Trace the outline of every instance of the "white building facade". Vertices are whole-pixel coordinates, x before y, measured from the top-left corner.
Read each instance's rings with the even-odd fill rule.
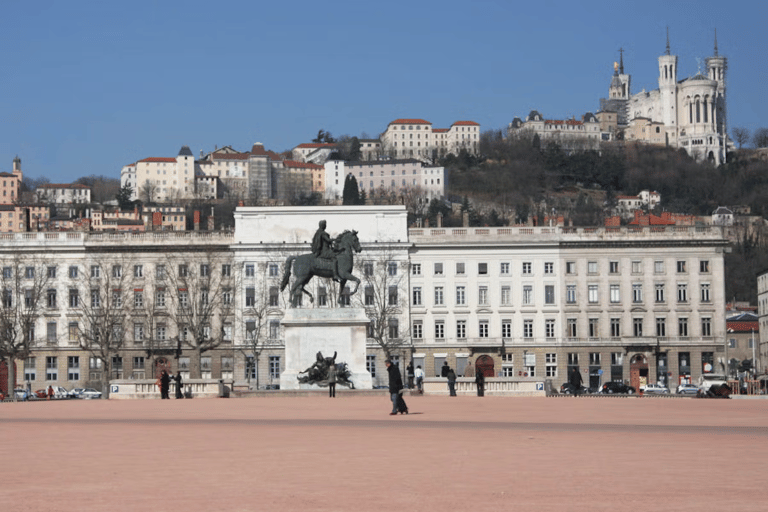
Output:
[[[356,179],[359,189],[369,195],[374,191],[378,190],[399,193],[408,190],[416,191],[428,201],[434,198],[443,198],[446,190],[445,171],[443,167],[425,165],[422,161],[415,159],[390,160],[348,162],[337,160],[330,160],[325,163],[325,188],[324,195],[326,199],[335,200],[342,198],[345,179],[348,174],[352,174]]]

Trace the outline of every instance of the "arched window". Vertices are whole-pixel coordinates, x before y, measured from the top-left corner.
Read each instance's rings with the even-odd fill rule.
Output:
[[[704,99],[703,106],[704,122],[707,123],[708,121],[708,104],[706,96]]]
[[[696,103],[696,123],[700,123],[701,121],[701,108],[700,101],[698,98],[695,103]]]

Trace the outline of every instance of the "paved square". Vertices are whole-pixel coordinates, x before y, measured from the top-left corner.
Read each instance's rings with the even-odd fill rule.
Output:
[[[341,392],[335,401],[324,396],[178,400],[0,403],[0,441],[2,448],[0,475],[0,511],[252,511],[256,510],[339,511],[567,510],[764,510],[768,504],[768,493],[764,486],[768,448],[768,400],[711,400],[660,398],[585,398],[407,397],[410,415],[388,416],[391,405],[386,395],[360,397]]]

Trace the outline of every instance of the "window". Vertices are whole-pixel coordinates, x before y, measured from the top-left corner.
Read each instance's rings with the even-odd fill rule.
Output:
[[[709,261],[707,260],[700,260],[700,273],[708,273],[710,272],[710,268]]]
[[[642,288],[642,284],[640,283],[634,283],[632,286],[632,295],[633,303],[642,303],[643,299]]]
[[[442,305],[444,304],[443,291],[443,287],[435,287],[434,292],[434,301],[435,305]]]
[[[588,286],[588,301],[591,305],[592,304],[598,303],[599,299],[598,286],[597,284],[591,284],[589,285]]]
[[[373,263],[371,262],[365,262],[363,265],[363,272],[364,276],[368,277],[373,276]]]
[[[179,298],[179,304],[181,308],[188,308],[189,306],[189,295],[187,290],[178,290]]]
[[[412,294],[412,302],[414,306],[418,306],[422,305],[422,291],[421,287],[413,287]]]
[[[501,287],[501,291],[500,296],[502,306],[507,306],[511,304],[511,287],[507,285]]]
[[[251,278],[255,276],[255,265],[251,263],[247,263],[249,264],[245,264],[245,276]]]
[[[97,279],[101,277],[100,268],[100,266],[96,265],[94,265],[90,267],[91,278]]]
[[[145,331],[144,330],[144,325],[140,323],[134,323],[134,341],[137,343],[143,342],[144,338]]]
[[[165,308],[166,304],[166,293],[165,288],[157,288],[156,291],[156,296],[155,305],[159,308]]]
[[[279,267],[278,263],[270,262],[268,265],[268,276],[271,277],[278,277],[279,275]]]
[[[576,263],[571,261],[572,262],[566,262],[566,274],[571,274],[571,275],[576,273]]]
[[[687,272],[686,261],[684,260],[679,260],[676,262],[677,272],[678,273],[685,273]]]
[[[658,303],[662,303],[665,301],[664,292],[664,284],[662,283],[657,283],[655,286],[655,302]]]
[[[434,274],[437,275],[442,275],[443,273],[443,264],[441,263],[434,263]]]
[[[444,339],[445,335],[444,322],[445,321],[439,320],[435,322],[435,339]]]
[[[70,278],[75,279],[78,277],[78,267],[76,266],[71,266],[70,265],[68,274]],[[32,277],[34,273],[34,269],[30,268],[26,269],[28,270],[32,270]],[[28,277],[30,276],[25,276]]]
[[[271,380],[275,380],[280,378],[280,356],[269,356],[268,365],[269,363],[269,376]]]
[[[463,262],[457,262],[456,265],[456,274],[459,275],[464,275],[465,273],[465,263]]]
[[[552,262],[545,262],[544,265],[544,273],[547,274],[554,274],[554,263]]]
[[[113,265],[112,268],[112,277],[118,279],[122,278],[122,266],[120,265]]]
[[[642,337],[643,335],[643,319],[641,318],[633,318],[633,335],[636,337]]]
[[[573,318],[568,318],[566,321],[566,336],[570,338],[577,338],[577,319]]]
[[[677,301],[681,303],[684,303],[688,301],[687,292],[687,284],[683,283],[678,283],[677,286]]]
[[[591,274],[597,274],[598,272],[598,266],[597,262],[593,261],[589,262],[588,261],[587,267],[588,273]]]
[[[621,322],[620,318],[611,318],[610,321],[611,337],[616,338],[617,338],[621,336],[621,332],[620,323]]]
[[[535,371],[536,367],[536,353],[524,353],[525,376],[530,377],[535,377],[536,375]]]
[[[590,338],[599,338],[599,319],[595,318],[589,318],[588,321],[588,326],[589,334],[588,334]]]
[[[478,304],[481,305],[488,305],[488,287],[486,286],[479,286],[478,291]]]
[[[269,320],[269,333],[268,335],[269,339],[279,339],[280,335],[280,324],[279,320]]]
[[[210,274],[210,266],[207,264],[201,264],[200,267],[200,277],[208,277]]]
[[[413,328],[413,338],[416,339],[422,339],[423,337],[423,325],[422,321],[414,321]]]
[[[737,348],[738,344],[737,345],[737,340],[733,338],[732,338],[728,340],[728,348]]]
[[[642,262],[640,261],[632,261],[631,266],[632,264],[632,273],[634,274],[638,274],[642,273]]]
[[[533,305],[533,289],[532,285],[523,285],[523,292],[522,305]]]
[[[569,304],[575,304],[576,302],[576,285],[570,284],[566,286],[566,303]]]
[[[245,306],[252,308],[256,306],[255,291],[255,287],[246,287],[245,292]]]
[[[682,337],[687,337],[688,335],[688,319],[686,318],[679,318],[678,321],[678,335]]]
[[[613,303],[619,303],[620,301],[620,285],[618,284],[611,284],[610,287],[610,302]]]
[[[488,338],[489,336],[489,321],[487,320],[481,320],[479,321],[478,330],[478,336],[481,338]]]
[[[222,265],[222,269],[221,271],[222,277],[231,277],[231,265],[229,264],[224,264]]]
[[[619,262],[617,261],[610,261],[609,264],[609,273],[612,274],[618,274],[619,272]]]
[[[557,353],[545,353],[545,373],[546,377],[557,377]]]
[[[36,381],[36,357],[27,357],[24,361],[24,381]]]
[[[488,264],[486,263],[478,263],[478,274],[481,275],[487,275],[488,273]]]
[[[664,272],[664,262],[662,261],[654,261],[654,273],[659,274],[665,273]]]
[[[527,319],[523,321],[523,338],[533,338],[533,320]]]
[[[178,265],[178,277],[188,277],[188,266],[185,264],[182,264]]]
[[[79,291],[76,289],[70,289],[69,292],[69,307],[72,308],[78,308],[79,306]]]
[[[320,286],[318,290],[318,305],[321,306],[327,306],[328,301],[328,297],[327,290],[325,286]]]
[[[156,339],[159,341],[165,341],[166,339],[166,325],[163,323],[159,323],[156,327]]]
[[[57,307],[57,302],[56,297],[57,293],[55,289],[48,289],[47,292],[46,297],[46,301],[47,307],[52,309]]]
[[[13,272],[11,267],[3,267],[3,277],[4,279],[8,279],[12,278]]]
[[[522,274],[525,275],[530,275],[532,272],[532,266],[531,262],[523,262],[522,265]]]
[[[374,379],[376,376],[376,356],[374,355],[366,355],[366,369],[371,375]]]
[[[456,289],[456,305],[466,305],[465,288],[464,286],[457,286]]]
[[[512,338],[512,324],[510,319],[503,319],[501,324],[501,328],[502,338],[506,338],[507,339]]]
[[[50,266],[48,267],[47,268],[47,274],[48,278],[53,279],[57,278],[56,277],[57,271],[57,267],[55,266]]]
[[[144,370],[145,368],[145,358],[142,356],[134,356],[133,359],[133,369],[136,370]]]
[[[93,309],[97,309],[101,307],[100,296],[99,290],[93,289],[95,290],[91,290],[91,301],[90,307]]]
[[[350,297],[351,295],[349,286],[345,286],[343,290],[342,289],[340,295],[339,300],[339,304],[343,306],[349,306],[351,301]]]
[[[161,280],[165,279],[166,275],[166,270],[165,265],[156,265],[156,279]]]
[[[510,264],[507,262],[504,262],[500,263],[500,274],[504,275],[508,275],[510,270]]]
[[[77,322],[70,322],[68,325],[68,341],[74,343],[79,342],[79,327]]]
[[[545,322],[545,336],[548,338],[554,338],[555,336],[555,320],[553,319],[546,319]]]
[[[135,290],[134,293],[134,307],[137,308],[143,308],[144,306],[144,298],[143,291],[141,290]]]
[[[706,283],[702,283],[701,286],[701,302],[710,302],[710,284]]]
[[[46,381],[54,381],[58,380],[57,357],[55,356],[46,356]]]
[[[656,318],[656,336],[661,337],[665,337],[666,335],[666,319],[664,318]]]
[[[227,288],[226,288],[222,290],[222,304],[228,306],[232,304],[232,293],[231,289]]]
[[[143,265],[135,265],[134,268],[134,277],[137,278],[143,278],[144,274],[143,273]]]
[[[545,304],[550,305],[556,304],[555,303],[555,289],[554,285],[545,285],[544,289],[545,293]]]
[[[711,318],[706,317],[701,319],[701,335],[705,337],[708,337],[712,336],[711,329]]]
[[[412,275],[421,275],[421,264],[417,263],[415,263],[411,265]]]
[[[388,287],[388,305],[393,306],[397,306],[398,304],[398,287],[395,285],[393,285]]]

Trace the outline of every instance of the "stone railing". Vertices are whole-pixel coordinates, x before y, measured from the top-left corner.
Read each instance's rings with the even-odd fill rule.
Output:
[[[110,399],[160,399],[161,395],[155,379],[118,379],[110,381]],[[229,379],[188,379],[183,381],[183,392],[186,398],[207,398],[228,397],[232,388],[233,381]],[[169,395],[172,399],[175,395],[175,384],[172,380],[169,387]]]
[[[496,377],[485,379],[484,391],[486,396],[545,396],[544,379],[538,380],[534,378],[517,378]],[[449,392],[446,378],[435,377],[424,379],[423,388],[425,395],[448,396]],[[460,396],[477,396],[477,390],[474,377],[470,378],[459,377],[456,382],[456,393]]]

